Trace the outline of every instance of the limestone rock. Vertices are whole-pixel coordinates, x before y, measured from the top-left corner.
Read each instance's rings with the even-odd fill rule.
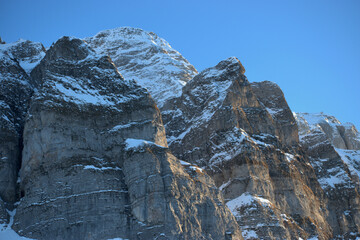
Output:
[[[258,98],[265,106],[268,111],[272,116],[276,123],[279,132],[279,136],[282,142],[288,145],[297,145],[299,142],[298,131],[296,121],[287,103],[283,93],[279,86],[269,81],[264,81],[262,82],[255,82],[251,84],[252,89]]]
[[[18,172],[20,165],[22,138],[22,133],[24,121],[29,103],[30,98],[33,91],[29,77],[19,64],[19,60],[15,59],[9,49],[15,52],[16,48],[15,49],[16,44],[2,44],[0,47],[0,144],[0,196],[6,203],[14,203],[16,200],[16,184]]]
[[[281,92],[277,87],[273,87],[274,93],[261,90],[262,84],[256,85],[255,92],[244,74],[245,70],[237,58],[230,58],[221,62],[217,66],[205,70],[196,76],[184,86],[182,96],[170,101],[164,106],[163,115],[170,148],[177,157],[187,159],[205,168],[223,193],[228,205],[237,219],[245,238],[285,239],[306,238],[317,236],[321,239],[328,239],[333,232],[326,220],[325,214],[320,210],[322,206],[316,193],[322,191],[311,166],[303,156],[297,140],[297,127]],[[275,116],[267,108],[278,108],[279,115]],[[250,203],[245,203],[241,200],[245,195],[252,199]],[[291,132],[291,136],[285,135]]]
[[[316,114],[302,113],[296,113],[294,114],[299,126],[299,131],[302,137],[314,131],[318,131],[323,132],[333,145],[337,148],[353,150],[360,150],[360,134],[354,125],[350,123],[343,124],[333,116],[330,116],[323,113]]]
[[[128,27],[124,27],[102,31],[97,34],[93,37],[83,39],[99,54],[108,54],[113,60],[118,69],[126,79],[132,79],[136,80],[138,84],[148,89],[160,109],[161,109],[167,100],[180,96],[182,87],[197,74],[196,69],[177,51],[170,46],[169,43],[152,32],[148,32],[141,29]]]
[[[345,137],[342,133],[341,129],[349,127],[353,133],[357,133],[356,129],[350,124],[344,126],[334,117],[323,114],[316,114],[299,113],[294,114],[299,126],[301,143],[306,153],[310,158],[310,162],[314,169],[317,176],[318,180],[325,192],[324,201],[327,201],[328,217],[328,221],[334,232],[334,236],[341,236],[347,239],[353,239],[360,234],[360,211],[360,184],[359,180],[360,172],[359,158],[360,150],[346,150],[342,149],[351,146],[356,146],[357,141],[356,138],[351,138]]]
[[[25,125],[23,159],[20,173],[21,179],[20,186],[22,198],[16,212],[13,228],[20,234],[29,237],[39,239],[105,239],[118,237],[133,239],[224,239],[232,234],[233,239],[241,239],[241,233],[235,220],[226,206],[218,190],[206,173],[193,171],[188,173],[176,158],[169,152],[160,113],[148,92],[133,81],[124,79],[108,56],[98,55],[85,43],[79,39],[63,37],[50,48],[41,62],[30,74],[39,90],[33,97]]]

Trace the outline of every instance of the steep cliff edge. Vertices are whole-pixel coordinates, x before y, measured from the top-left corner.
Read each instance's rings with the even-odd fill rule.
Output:
[[[160,113],[148,92],[133,81],[124,79],[108,56],[98,55],[85,43],[79,39],[63,37],[50,48],[42,61],[30,74],[38,89],[32,99],[24,131],[24,147],[20,178],[21,200],[17,208],[13,228],[22,235],[38,239],[104,239],[117,237],[133,239],[224,239],[228,238],[241,239],[241,234],[234,218],[226,207],[218,190],[207,175],[195,166],[180,163],[167,148],[167,143]]]
[[[0,213],[0,222],[9,222],[9,215],[5,210],[5,206],[11,210],[17,198],[17,181],[18,173],[21,163],[21,158],[22,140],[24,121],[29,104],[30,99],[33,92],[33,87],[31,83],[31,79],[23,68],[26,66],[26,70],[30,70],[32,66],[29,64],[34,62],[42,57],[41,44],[20,40],[14,43],[4,44],[0,44],[0,144]]]
[[[180,158],[184,158],[205,168],[223,193],[230,209],[236,217],[243,232],[244,238],[287,239],[318,237],[320,239],[329,239],[332,235],[331,227],[326,220],[326,210],[320,210],[326,205],[317,197],[317,192],[322,192],[313,170],[298,144],[298,135],[295,121],[281,91],[277,86],[272,86],[273,91],[262,88],[270,83],[258,83],[251,85],[245,76],[245,70],[237,58],[229,58],[195,76],[183,89],[181,97],[171,100],[165,105],[162,113],[170,148],[174,154]],[[277,109],[277,116],[273,113]]]
[[[358,146],[360,138],[356,128],[351,124],[342,124],[334,117],[323,114],[293,113],[298,123],[301,143],[308,156],[317,176],[318,180],[325,192],[324,198],[328,200],[327,207],[329,211],[329,223],[333,226],[335,236],[343,236],[346,238],[353,238],[360,235],[360,187],[359,176],[360,163],[359,159],[360,151],[354,149],[360,149]]]

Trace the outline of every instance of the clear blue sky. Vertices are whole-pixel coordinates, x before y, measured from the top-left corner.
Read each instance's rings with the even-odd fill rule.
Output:
[[[210,0],[198,1],[147,0],[115,1],[68,0],[56,1],[48,0],[38,1],[0,0],[0,35],[7,43],[22,38],[41,42],[48,47],[61,36],[66,35],[81,37],[91,36],[102,30],[123,26],[137,27],[154,32],[165,39],[180,52],[200,71],[230,56],[237,56],[245,67],[249,81],[258,81],[269,80],[275,82],[281,87],[292,110],[302,112],[323,112],[334,115],[342,122],[350,121],[360,128],[360,0],[323,0],[262,1],[258,0],[246,1],[214,1]]]

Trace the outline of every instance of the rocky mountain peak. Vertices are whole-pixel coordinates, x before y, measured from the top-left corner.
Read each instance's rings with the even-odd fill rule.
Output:
[[[108,30],[100,32],[93,37],[83,39],[99,54],[106,54],[110,56],[118,69],[126,79],[134,79],[140,85],[148,90],[156,102],[159,108],[162,108],[166,102],[170,99],[180,96],[182,88],[185,84],[197,74],[196,70],[179,52],[174,49],[163,39],[159,37],[154,33],[145,31],[141,29],[124,27]]]
[[[95,56],[95,51],[88,46],[83,40],[77,38],[65,36],[58,40],[51,46],[46,55],[46,59],[49,60],[56,60],[60,58],[62,59],[76,61],[82,60],[90,56]]]
[[[26,72],[28,74],[30,74],[31,70],[38,64],[45,55],[46,51],[44,47],[41,43],[29,41],[29,40],[20,39],[14,43],[2,44],[1,43],[0,50],[1,51],[7,54],[13,59],[17,61],[20,65]]]

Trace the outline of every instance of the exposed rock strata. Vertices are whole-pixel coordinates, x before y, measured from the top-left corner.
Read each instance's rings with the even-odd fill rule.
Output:
[[[217,66],[205,70],[191,80],[184,88],[181,97],[168,102],[164,107],[163,116],[171,150],[180,158],[185,158],[207,169],[217,185],[223,192],[246,238],[253,236],[270,239],[308,237],[317,236],[321,239],[327,239],[332,235],[332,230],[326,220],[326,214],[321,209],[323,205],[315,193],[322,191],[311,166],[302,155],[302,151],[298,144],[297,129],[294,119],[287,105],[282,93],[277,86],[271,86],[277,96],[272,96],[273,92],[262,89],[267,83],[258,83],[251,86],[244,74],[245,70],[237,58],[230,58],[221,62]],[[261,198],[266,204],[254,204],[258,201],[252,201],[246,204],[240,201],[242,196],[249,196],[253,199]],[[274,115],[271,109],[277,109],[278,114]]]
[[[31,80],[28,75],[20,65],[29,57],[33,56],[37,57],[37,48],[39,44],[21,40],[14,43],[0,45],[0,144],[0,196],[9,208],[16,200],[16,185],[18,172],[21,162],[21,158],[22,137],[24,121],[29,103],[30,98],[33,92],[33,88],[31,84]]]
[[[354,238],[360,235],[360,197],[359,193],[360,189],[358,160],[355,156],[359,154],[357,150],[349,150],[345,151],[340,148],[354,147],[357,143],[359,135],[356,129],[353,125],[347,124],[344,127],[336,118],[322,114],[308,114],[294,114],[298,122],[301,142],[308,156],[317,176],[319,182],[324,190],[325,194],[324,199],[328,201],[326,206],[329,212],[328,221],[334,232],[334,236],[342,236],[346,238]],[[352,132],[351,137],[346,136],[340,133],[339,129],[347,129]],[[334,146],[340,147],[338,149],[334,148]]]
[[[134,82],[123,79],[109,57],[98,55],[81,40],[64,37],[51,47],[42,61],[31,73],[39,90],[33,97],[25,126],[23,160],[21,171],[21,201],[17,209],[13,228],[22,235],[38,239],[104,239],[118,237],[133,239],[224,239],[232,235],[236,239],[242,238],[237,223],[225,205],[221,196],[209,177],[201,171],[188,167],[187,173],[177,159],[169,152],[160,113],[148,92]]]

